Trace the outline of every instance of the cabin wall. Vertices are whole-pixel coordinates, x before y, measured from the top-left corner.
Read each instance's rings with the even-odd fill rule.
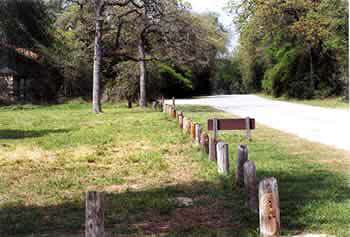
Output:
[[[17,82],[15,79],[13,75],[0,75],[0,102],[7,104],[8,103],[13,103],[17,101],[17,91],[16,89],[18,85],[17,86]]]

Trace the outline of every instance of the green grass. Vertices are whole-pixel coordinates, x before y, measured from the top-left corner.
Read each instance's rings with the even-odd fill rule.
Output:
[[[236,146],[242,142],[246,142],[242,133],[224,133],[219,136],[230,145],[232,175],[228,177],[218,175],[214,164],[191,143],[189,137],[181,133],[175,121],[169,118],[165,114],[137,108],[130,110],[121,105],[106,105],[102,115],[92,115],[89,104],[68,104],[70,105],[9,107],[0,108],[0,236],[82,236],[84,228],[84,195],[86,190],[106,191],[106,229],[111,236],[139,236],[163,234],[167,236],[231,236],[244,237],[257,236],[258,217],[245,208],[244,194],[232,186],[235,166]],[[250,158],[256,162],[259,177],[274,176],[279,180],[282,215],[283,234],[302,232],[318,232],[349,236],[350,199],[349,195],[349,177],[345,175],[349,167],[349,154],[304,141],[259,125],[253,136],[254,140],[249,143]],[[225,117],[229,115],[207,107],[187,106],[181,108],[186,115],[203,124],[210,117]],[[194,206],[182,207],[174,200],[178,197],[193,198]]]
[[[256,95],[269,99],[290,102],[304,104],[314,106],[329,108],[344,109],[349,109],[349,102],[345,102],[341,97],[332,97],[321,99],[314,99],[306,100],[298,99],[294,99],[283,97],[276,98],[272,96],[260,93]]]

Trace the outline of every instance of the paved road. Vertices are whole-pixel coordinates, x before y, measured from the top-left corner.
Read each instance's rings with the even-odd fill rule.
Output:
[[[198,99],[192,99],[176,100],[176,104],[208,105],[227,112],[243,117],[252,117],[256,118],[257,122],[276,129],[296,135],[300,137],[311,141],[333,146],[337,148],[350,151],[350,112],[347,110],[322,108],[318,107],[271,100],[253,95],[229,95],[225,96],[220,96],[202,97]]]

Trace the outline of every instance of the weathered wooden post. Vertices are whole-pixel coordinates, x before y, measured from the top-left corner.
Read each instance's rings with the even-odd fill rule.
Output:
[[[216,140],[213,136],[209,136],[209,160],[214,161],[218,160],[217,159],[216,154]]]
[[[174,108],[173,106],[170,106],[169,116],[172,118],[173,118]]]
[[[215,117],[213,120],[213,136],[215,140],[217,140],[218,126],[218,121]]]
[[[218,122],[218,121],[215,117],[213,120],[213,136],[210,136],[209,139],[209,160],[214,161],[218,160],[217,159],[216,148],[217,140]]]
[[[256,175],[256,167],[253,161],[246,161],[244,164],[244,184],[247,195],[247,204],[250,210],[257,213],[258,211],[258,193]]]
[[[167,106],[167,114],[170,115],[171,107],[168,103]]]
[[[216,146],[217,148],[217,158],[218,172],[221,174],[225,174],[225,175],[229,174],[229,146],[223,142],[218,142]]]
[[[280,218],[279,197],[277,180],[274,178],[266,178],[260,182],[259,187],[259,208],[260,230],[260,237],[280,237]]]
[[[183,118],[183,133],[186,134],[187,134],[188,130],[188,125],[189,121],[188,118],[184,117]]]
[[[161,99],[162,112],[166,112],[165,109],[166,104],[165,106],[165,100],[163,95]]]
[[[192,127],[192,123],[193,123],[192,119],[189,119],[188,122],[187,130],[187,134],[191,135]]]
[[[193,141],[195,141],[196,131],[196,124],[197,123],[193,122],[191,124],[191,137]]]
[[[177,117],[177,112],[175,108],[175,106],[172,111],[172,116],[175,120]]]
[[[180,115],[182,114],[180,113],[182,112],[178,111],[176,113],[176,119],[178,120]]]
[[[183,118],[184,118],[182,114],[181,113],[178,117],[178,120],[180,129],[183,129]]]
[[[103,193],[95,192],[87,192],[86,195],[86,214],[85,233],[85,237],[104,237],[104,195]]]
[[[246,136],[249,141],[251,140],[251,130],[250,117],[246,117],[245,121],[246,125],[245,123],[246,127]]]
[[[172,106],[168,105],[168,111],[167,109],[168,115],[169,117],[171,114],[171,107]]]
[[[196,123],[195,126],[195,140],[197,145],[200,145],[201,133],[201,125],[198,123]]]
[[[172,100],[172,104],[174,108],[176,108],[175,99],[175,97],[173,97]]]
[[[201,135],[200,142],[203,153],[204,151],[207,154],[209,154],[209,137],[207,133],[202,133]]]
[[[236,179],[236,185],[241,188],[242,187],[244,186],[244,164],[247,160],[248,162],[248,148],[246,145],[242,145],[242,144],[238,146],[238,156],[237,160]]]
[[[157,101],[153,101],[152,104],[152,109],[155,111],[157,111],[158,102]]]

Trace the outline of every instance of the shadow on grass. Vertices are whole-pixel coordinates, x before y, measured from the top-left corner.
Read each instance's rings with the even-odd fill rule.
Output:
[[[72,130],[64,129],[55,129],[33,130],[29,131],[23,130],[11,130],[9,129],[5,130],[1,130],[0,128],[0,139],[18,139],[33,138],[42,137],[47,135],[50,134],[65,133],[70,131]]]
[[[121,193],[111,193],[106,195],[105,226],[109,236],[179,236],[189,236],[248,237],[259,236],[256,232],[258,225],[258,216],[249,212],[246,208],[243,194],[232,188],[232,177],[219,179],[216,183],[203,182],[157,188],[146,190],[127,190]],[[306,209],[316,201],[320,201],[320,205],[330,202],[346,203],[349,199],[350,188],[332,173],[323,173],[318,176],[294,174],[258,172],[258,176],[273,176],[278,177],[280,189],[282,224],[285,232],[297,232],[318,224],[316,219],[304,217],[303,215],[310,215]],[[81,200],[69,201],[60,205],[43,207],[35,206],[27,206],[22,203],[11,203],[1,207],[0,214],[0,236],[83,236],[84,226],[84,202],[82,193]],[[344,227],[341,222],[345,222],[347,217],[335,219],[330,215],[327,220],[335,226],[340,228]],[[193,205],[187,206],[179,204],[175,199],[181,197],[193,199]],[[329,187],[330,183],[332,187],[330,191]],[[335,194],[333,190],[338,190]]]
[[[245,208],[240,193],[232,192],[228,179],[223,179],[217,184],[204,182],[185,185],[177,185],[147,190],[127,190],[122,193],[107,193],[105,199],[105,225],[108,236],[159,236],[226,236],[235,237],[256,236],[246,234],[248,229],[253,229],[257,221],[246,224],[242,219],[251,219],[250,214]],[[10,203],[0,209],[0,236],[75,236],[83,236],[85,211],[83,197],[83,193],[80,200],[68,201],[59,205],[41,207],[37,206],[27,206],[23,203]],[[187,206],[176,200],[180,197],[189,198],[194,201],[192,205]]]

